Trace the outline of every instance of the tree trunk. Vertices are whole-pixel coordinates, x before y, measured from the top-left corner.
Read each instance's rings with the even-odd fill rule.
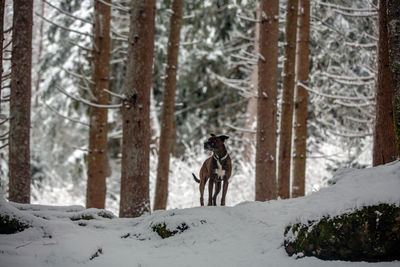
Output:
[[[400,157],[400,1],[396,0],[387,0],[388,39],[389,55],[389,63],[390,69],[392,76],[392,82],[394,91],[393,94],[393,103],[394,125],[396,141],[397,151],[397,156]]]
[[[9,153],[9,200],[14,202],[25,203],[30,203],[30,185],[31,181],[30,172],[30,119],[31,97],[31,75],[32,53],[32,36],[33,14],[33,0],[13,0],[13,13],[12,54],[11,85],[10,116]]]
[[[392,161],[396,159],[396,144],[393,115],[393,93],[394,89],[393,87],[389,65],[388,36],[387,20],[386,13],[387,5],[386,0],[380,0],[379,5],[379,29],[378,52],[378,73],[376,87],[376,115],[374,128],[373,149],[373,166],[384,164]]]
[[[248,116],[245,124],[243,129],[255,130],[257,121],[257,99],[254,95],[254,97],[249,98],[247,106],[246,115]],[[249,161],[252,159],[253,151],[255,147],[255,143],[256,139],[254,134],[246,131],[243,135],[244,145],[243,155],[245,160]],[[257,94],[258,90],[258,65],[254,63],[250,79],[252,87],[250,92],[255,95]],[[255,25],[254,54],[257,57],[259,53],[259,39],[260,23],[256,23]],[[260,10],[258,9],[256,13],[257,22],[260,20]]]
[[[151,133],[150,128],[150,93],[152,78],[152,71],[154,39],[155,0],[131,0],[131,12],[127,68],[124,89],[125,99],[122,107],[123,123],[122,152],[121,185],[120,212],[120,217],[138,217],[145,213],[150,211],[149,186],[149,158]]]
[[[298,0],[288,0],[287,4],[286,15],[284,57],[285,57],[283,69],[283,83],[280,127],[279,150],[278,173],[278,183],[279,195],[283,200],[290,197],[291,147],[292,143],[293,102],[294,98],[295,74],[296,44],[297,27],[298,5]]]
[[[87,181],[86,208],[92,208],[105,209],[106,187],[106,178],[109,174],[107,139],[107,134],[108,130],[107,123],[108,109],[102,108],[90,107],[90,114],[89,143]],[[91,87],[93,97],[92,102],[105,105],[109,103],[109,94],[102,89],[109,89],[110,51],[110,21],[111,9],[109,5],[104,4],[99,1],[95,1],[94,6],[94,33],[93,58],[93,66],[92,79],[94,83]],[[109,0],[106,2],[111,3]]]
[[[279,0],[262,0],[260,3],[261,16],[260,35],[260,42],[259,46],[260,52],[260,57],[258,60],[258,87],[257,120],[256,149],[256,161],[255,200],[260,201],[275,199],[277,191],[276,186],[276,131],[277,127],[276,123],[277,109],[276,103],[277,99],[278,66],[277,62],[278,52]]]
[[[296,93],[294,115],[294,137],[293,174],[292,197],[298,197],[306,195],[305,194],[306,160],[307,130],[308,95],[306,90],[301,86],[296,85]],[[304,85],[308,85],[309,65],[309,49],[310,27],[310,0],[299,0],[299,4],[300,14],[298,18],[298,38],[297,42],[296,75],[297,75],[296,80]]]
[[[1,111],[1,99],[2,85],[3,69],[3,56],[4,30],[4,22],[5,4],[5,0],[1,0],[0,7],[0,74],[1,78],[0,83],[0,113]]]
[[[170,19],[170,30],[168,40],[166,75],[163,97],[161,128],[159,154],[157,170],[157,175],[155,197],[154,210],[166,209],[168,194],[168,183],[169,165],[171,149],[173,144],[174,115],[176,76],[178,65],[179,44],[182,15],[183,0],[173,0],[171,4],[172,13]]]

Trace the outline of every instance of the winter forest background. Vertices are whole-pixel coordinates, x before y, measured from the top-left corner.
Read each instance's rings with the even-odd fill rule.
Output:
[[[175,95],[173,138],[169,174],[169,191],[167,209],[198,206],[198,185],[193,182],[191,173],[198,173],[202,163],[208,157],[202,145],[210,133],[228,135],[227,148],[233,160],[233,170],[226,205],[255,200],[255,134],[256,126],[254,101],[256,94],[254,76],[259,58],[257,51],[257,28],[259,1],[245,0],[224,0],[206,1],[186,0],[183,5]],[[90,89],[93,64],[92,48],[94,11],[94,1],[60,0],[34,0],[32,60],[31,135],[31,203],[67,205],[76,204],[85,205],[87,179],[90,106],[72,98],[91,99],[92,93]],[[308,94],[306,171],[305,194],[326,186],[333,172],[342,168],[364,168],[372,165],[373,136],[375,115],[375,91],[377,79],[378,0],[324,0],[310,2],[310,45],[308,86],[304,86]],[[153,206],[158,160],[158,149],[162,120],[163,94],[167,63],[168,37],[171,13],[171,0],[156,1],[154,49],[150,108],[151,128],[150,175],[150,201]],[[113,0],[111,11],[111,27],[109,105],[119,106],[126,76],[130,0]],[[109,108],[108,113],[108,135],[106,208],[118,214],[120,198],[122,133],[123,122],[120,108]],[[5,45],[11,42],[13,12],[12,1],[5,1],[1,121],[8,119],[11,49]],[[282,0],[279,7],[277,129],[281,115],[286,13],[287,1]],[[8,193],[8,150],[7,146],[8,122],[0,124],[0,166],[1,188],[6,198]]]

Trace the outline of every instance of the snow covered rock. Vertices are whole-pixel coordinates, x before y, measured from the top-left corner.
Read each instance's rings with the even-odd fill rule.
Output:
[[[353,212],[333,217],[325,217],[318,221],[311,221],[307,224],[297,223],[286,228],[284,245],[287,253],[291,256],[294,254],[301,256],[313,256],[325,260],[367,261],[371,262],[400,260],[400,256],[398,249],[400,246],[400,208],[394,205],[380,204],[381,205],[368,206]]]

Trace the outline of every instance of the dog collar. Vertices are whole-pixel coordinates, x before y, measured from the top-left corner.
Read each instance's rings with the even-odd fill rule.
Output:
[[[213,156],[215,160],[219,161],[223,161],[228,157],[228,153],[226,153],[226,155],[224,157],[220,158],[214,153]]]

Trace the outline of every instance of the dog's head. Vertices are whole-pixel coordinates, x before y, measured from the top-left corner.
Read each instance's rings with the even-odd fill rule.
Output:
[[[224,145],[224,141],[230,137],[224,135],[218,136],[211,134],[211,136],[204,144],[204,148],[205,150],[214,151],[221,149]]]

